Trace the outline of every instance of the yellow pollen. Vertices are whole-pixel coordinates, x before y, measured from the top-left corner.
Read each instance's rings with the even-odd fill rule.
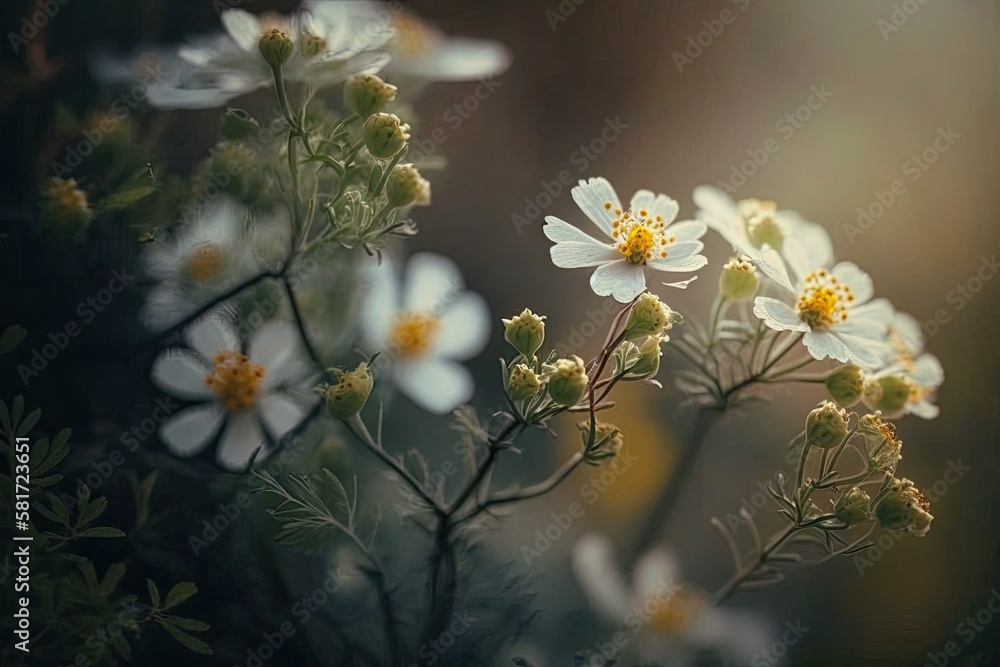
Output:
[[[400,350],[400,357],[411,358],[422,356],[429,348],[434,334],[439,326],[437,319],[431,316],[419,313],[408,313],[397,317],[394,323],[392,341],[398,345]]]
[[[215,245],[211,243],[204,243],[194,248],[190,253],[186,263],[187,272],[190,278],[199,283],[205,283],[216,278],[224,262],[225,258],[221,250]]]
[[[660,603],[658,611],[650,617],[650,628],[668,634],[674,634],[683,631],[702,611],[704,607],[704,600],[701,596],[689,591],[681,589],[672,594],[665,603]]]
[[[796,303],[796,308],[800,320],[814,329],[820,329],[832,326],[847,320],[848,316],[846,304],[854,301],[854,295],[849,287],[837,281],[824,270],[819,270],[806,276],[804,280],[804,288]]]
[[[261,365],[253,365],[247,356],[232,350],[227,350],[216,355],[213,359],[215,365],[213,373],[205,375],[205,383],[215,391],[218,398],[227,410],[234,411],[251,406],[254,402],[265,373],[265,367]]]
[[[639,209],[638,215],[630,209],[624,213],[619,209],[615,209],[617,218],[612,222],[612,238],[617,241],[616,247],[630,264],[644,264],[651,259],[667,257],[666,246],[674,242],[674,238],[665,233],[666,224],[661,216],[651,217],[648,209]]]

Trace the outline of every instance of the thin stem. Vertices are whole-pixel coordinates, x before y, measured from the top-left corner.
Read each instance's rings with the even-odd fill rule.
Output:
[[[744,581],[766,562],[771,555],[775,554],[776,550],[798,529],[797,525],[791,524],[774,538],[771,543],[760,552],[755,560],[748,566],[737,572],[720,590],[715,596],[714,605],[720,605],[734,593]]]
[[[294,318],[300,337],[312,362],[317,366],[322,367],[323,365],[313,345],[307,332],[305,322],[297,303],[291,283],[287,276],[283,276],[282,281]]]

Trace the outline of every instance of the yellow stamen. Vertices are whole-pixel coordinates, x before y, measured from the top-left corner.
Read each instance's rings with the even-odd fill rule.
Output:
[[[838,281],[823,269],[805,276],[804,288],[796,303],[796,307],[800,320],[814,329],[820,329],[832,326],[848,320],[847,304],[853,302],[855,298],[850,288]]]
[[[263,365],[253,365],[247,356],[232,350],[218,353],[213,359],[214,367],[213,373],[205,375],[205,383],[215,391],[218,398],[227,410],[234,411],[251,406],[254,402],[266,370]]]
[[[407,358],[421,357],[428,349],[439,325],[437,318],[420,313],[407,313],[396,318],[393,328],[393,340],[399,347],[401,356]]]
[[[194,248],[190,253],[186,263],[187,275],[196,282],[201,283],[209,282],[217,277],[225,261],[225,256],[219,247],[211,243],[204,243]]]

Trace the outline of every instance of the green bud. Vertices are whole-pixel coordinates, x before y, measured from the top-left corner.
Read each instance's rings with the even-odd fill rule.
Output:
[[[879,410],[888,415],[895,415],[902,412],[910,397],[912,388],[911,384],[904,376],[888,376],[866,381],[864,385],[862,400],[871,410]]]
[[[349,108],[363,119],[381,111],[391,102],[395,99],[398,90],[396,86],[386,83],[378,76],[371,74],[364,74],[351,79],[345,84],[344,93],[345,102]]]
[[[746,260],[735,258],[725,264],[719,280],[719,287],[721,295],[729,301],[740,301],[752,297],[756,292],[759,286],[760,280],[752,263]]]
[[[853,487],[841,496],[836,502],[834,508],[834,512],[839,520],[847,525],[854,525],[866,520],[869,518],[868,506],[870,502],[870,497],[865,491],[858,487]]]
[[[508,395],[511,400],[516,401],[522,400],[535,395],[539,391],[541,384],[539,379],[533,370],[524,364],[517,364],[511,369],[508,380]]]
[[[220,133],[223,139],[234,141],[240,141],[258,135],[261,129],[258,121],[245,111],[241,109],[231,108],[227,108],[221,120],[220,127]]]
[[[907,530],[913,535],[920,537],[925,536],[934,517],[929,513],[930,506],[920,491],[916,489],[912,481],[905,479],[892,480],[889,491],[879,502],[875,509],[875,513],[880,525],[885,529],[897,531]]]
[[[529,309],[524,309],[521,313],[510,319],[502,319],[505,328],[504,337],[507,342],[518,351],[525,360],[530,360],[543,344],[545,335],[544,324],[545,316],[536,315]]]
[[[410,136],[408,132],[409,126],[403,123],[396,115],[387,113],[378,113],[366,119],[363,129],[364,141],[369,153],[376,158],[391,158],[404,148]]]
[[[354,371],[344,371],[340,369],[329,369],[337,382],[325,389],[324,396],[329,414],[333,417],[340,420],[346,420],[357,415],[364,406],[373,388],[374,381],[370,370],[365,362],[361,362]]]
[[[755,247],[760,248],[766,244],[778,251],[782,250],[783,242],[783,233],[775,218],[776,207],[774,202],[750,199],[740,201],[738,205],[745,224],[748,236]]]
[[[398,208],[413,205],[420,205],[425,206],[430,204],[430,183],[420,175],[419,171],[411,164],[401,164],[395,166],[387,179],[385,188],[389,207]]]
[[[614,424],[597,422],[595,427],[594,442],[590,448],[586,449],[591,437],[590,422],[581,422],[577,425],[582,434],[584,449],[584,461],[590,465],[597,466],[617,456],[623,447],[623,434]]]
[[[548,391],[550,397],[555,403],[567,407],[575,406],[583,396],[588,384],[588,378],[583,360],[574,354],[569,357],[557,360],[553,365],[551,371],[547,373]]]
[[[661,343],[661,339],[655,336],[648,336],[638,344],[637,349],[639,360],[628,370],[628,374],[625,379],[630,380],[636,380],[647,379],[655,376],[658,371],[662,354]],[[635,345],[627,340],[624,344]]]
[[[45,235],[59,242],[73,242],[81,240],[95,215],[90,208],[86,195],[77,185],[75,179],[52,178],[42,193],[40,207],[40,223],[42,231]]]
[[[672,328],[673,324],[680,321],[681,317],[660,300],[657,296],[649,292],[643,292],[631,307],[625,325],[625,340],[634,340],[648,336],[663,336],[664,332]]]
[[[855,405],[861,398],[864,385],[864,379],[862,370],[854,364],[845,364],[832,371],[825,380],[825,386],[831,397],[841,406],[845,408]]]
[[[285,64],[290,57],[294,48],[293,42],[285,32],[275,28],[268,31],[259,39],[258,46],[259,50],[265,62],[273,68],[278,68]]]
[[[805,441],[807,445],[812,445],[822,448],[827,448],[839,445],[848,432],[848,418],[845,412],[834,403],[829,401],[825,401],[811,411],[807,417],[805,429]]]

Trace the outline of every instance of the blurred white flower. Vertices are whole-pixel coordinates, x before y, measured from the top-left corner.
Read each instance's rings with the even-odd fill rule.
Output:
[[[719,188],[712,186],[700,186],[694,190],[693,199],[699,209],[698,217],[719,234],[738,252],[755,258],[759,257],[759,251],[766,245],[777,251],[780,257],[797,276],[803,276],[817,266],[830,266],[834,259],[832,242],[826,230],[819,224],[807,221],[793,210],[777,210],[774,202],[748,199],[737,202]]]
[[[868,381],[881,382],[885,378],[900,378],[908,391],[903,407],[897,410],[883,410],[885,416],[890,418],[905,414],[911,414],[926,419],[935,419],[941,411],[934,403],[937,390],[944,381],[944,369],[936,356],[924,351],[925,343],[919,322],[911,315],[898,311],[893,315],[887,331],[889,351],[883,366],[876,371],[865,376]],[[885,408],[885,401],[879,401],[880,405],[871,409]]]
[[[189,348],[170,349],[160,354],[152,366],[152,380],[159,387],[173,396],[197,403],[179,411],[159,428],[159,437],[175,455],[191,456],[207,448],[221,432],[216,449],[216,459],[221,466],[231,470],[245,470],[260,449],[265,455],[286,433],[301,423],[307,413],[307,406],[319,399],[307,389],[314,384],[310,367],[302,355],[297,332],[289,323],[274,321],[262,325],[251,338],[244,355],[240,341],[230,323],[217,314],[202,318],[184,333]]]
[[[402,281],[389,261],[372,271],[369,293],[360,302],[360,327],[365,346],[372,351],[383,352],[374,365],[377,369],[384,360],[389,360],[389,372],[396,386],[420,407],[432,413],[444,414],[470,399],[474,390],[473,379],[468,370],[458,362],[472,358],[482,351],[489,339],[491,323],[488,306],[482,296],[465,290],[460,270],[450,259],[431,253],[418,253],[409,260]]]
[[[690,272],[705,266],[708,259],[699,254],[704,244],[699,240],[707,230],[703,222],[692,220],[673,223],[679,209],[677,202],[665,195],[639,189],[632,198],[629,209],[624,209],[610,183],[605,178],[592,178],[572,188],[573,199],[584,213],[607,238],[598,240],[555,216],[547,216],[543,233],[556,244],[551,248],[552,263],[561,268],[597,267],[590,279],[592,289],[600,296],[613,296],[618,302],[627,303],[646,288],[646,267],[669,272]],[[695,277],[685,281],[665,284],[684,289]]]
[[[874,291],[870,276],[852,262],[840,262],[828,271],[820,261],[804,265],[814,267],[803,274],[793,285],[776,250],[765,248],[757,265],[772,282],[778,298],[759,296],[755,298],[754,312],[770,329],[804,333],[803,341],[812,357],[818,360],[832,358],[842,362],[851,361],[869,370],[879,366],[887,351],[886,334],[889,320],[892,316],[892,307],[886,299],[872,299]],[[818,247],[820,254],[826,251]]]
[[[641,636],[640,649],[642,659],[661,661],[673,665],[694,665],[699,651],[715,651],[726,664],[749,664],[752,657],[771,644],[767,625],[760,617],[747,612],[739,612],[712,607],[705,594],[683,584],[676,560],[672,553],[663,549],[653,549],[642,555],[637,562],[629,584],[617,563],[612,542],[604,535],[591,533],[582,537],[572,548],[571,563],[573,571],[591,607],[613,624],[622,626]]]

